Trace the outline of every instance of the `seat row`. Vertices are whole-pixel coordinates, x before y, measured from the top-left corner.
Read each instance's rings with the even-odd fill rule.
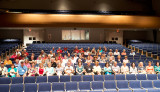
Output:
[[[108,92],[141,92],[147,92],[145,91],[152,92],[160,92],[160,81],[158,80],[151,81],[149,80],[145,80],[141,81],[137,80],[137,81],[132,80],[128,81],[127,80],[123,81],[122,80],[116,81],[112,80],[114,81],[107,81],[101,82],[103,81],[84,82],[71,82],[61,83],[57,82],[53,83],[35,83],[17,84],[6,84],[0,85],[1,92],[9,92],[10,89],[10,92],[38,92],[43,92],[66,91],[84,91],[84,92],[88,91],[103,92],[101,91]]]
[[[86,75],[80,76],[81,75],[67,76],[47,76],[49,77],[45,76],[29,77],[25,77],[23,81],[23,77],[18,77],[10,78],[8,77],[0,78],[0,84],[18,84],[22,83],[20,84],[25,83],[36,83],[51,82],[72,82],[87,81],[102,81],[117,80],[160,80],[160,74],[156,75],[157,74],[138,74],[136,75],[132,74],[122,75],[124,74],[121,74],[117,75],[93,75],[95,76],[90,75]]]

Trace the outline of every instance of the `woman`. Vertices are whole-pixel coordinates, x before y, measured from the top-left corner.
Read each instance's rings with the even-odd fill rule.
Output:
[[[127,56],[125,56],[125,60],[124,58],[123,62],[128,63],[130,63],[130,61],[129,61]]]
[[[156,66],[154,66],[154,69],[157,75],[158,74],[160,73],[160,69],[159,62],[156,62]]]
[[[124,51],[120,54],[123,55],[127,55],[125,49],[122,50]]]
[[[56,68],[56,73],[59,77],[60,76],[63,74],[63,70],[64,70],[62,66],[61,68],[61,63],[58,63],[57,67]]]
[[[30,70],[31,66],[29,62],[28,59],[25,59],[25,61],[24,65],[27,66],[28,70],[29,68]]]
[[[36,76],[37,72],[37,70],[35,66],[35,64],[36,63],[32,62],[32,66],[28,71],[28,76]]]
[[[78,66],[76,68],[76,74],[79,75],[83,75],[84,69],[84,67],[83,67],[81,62],[78,62]]]
[[[130,74],[137,74],[137,69],[134,62],[133,62],[130,67]]]
[[[106,63],[104,56],[101,56],[101,59],[98,61],[101,63]]]
[[[40,63],[39,66],[38,70],[38,74],[39,76],[43,76],[45,74],[44,70],[45,72],[45,68],[43,67],[43,63]]]
[[[42,64],[44,68],[48,66],[47,65],[44,59],[42,60]]]
[[[37,61],[37,65],[38,64],[42,63],[42,57],[39,55],[38,59],[35,61]]]
[[[123,66],[121,68],[121,73],[124,74],[129,74],[129,69],[125,62],[123,62]]]
[[[117,62],[120,63],[121,63],[121,56],[119,54],[117,57]]]
[[[99,66],[99,62],[97,61],[95,61],[95,66],[93,66],[93,70],[94,74],[99,75],[101,75],[101,67]]]
[[[150,60],[148,63],[148,66],[146,66],[146,73],[149,74],[154,74],[154,67],[150,64],[152,64]]]
[[[16,77],[17,72],[17,68],[15,68],[14,64],[11,64],[11,68],[8,69],[8,73],[9,77]]]
[[[94,47],[91,52],[93,54],[91,55],[96,55],[96,51]]]
[[[144,65],[143,67],[143,62],[140,62],[137,68],[138,69],[138,73],[141,74],[146,74],[146,71]]]
[[[53,76],[53,75],[55,72],[53,67],[51,67],[51,63],[49,62],[48,61],[48,66],[45,70],[46,75],[49,76]]]
[[[108,62],[106,62],[104,69],[104,74],[107,75],[111,75],[112,74],[112,70]]]

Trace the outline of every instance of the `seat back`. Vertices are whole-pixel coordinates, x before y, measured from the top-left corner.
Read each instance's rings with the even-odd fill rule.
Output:
[[[153,88],[152,81],[144,80],[145,81],[141,81],[141,84],[143,88]]]
[[[26,83],[25,86],[24,92],[37,92],[37,84],[35,83]]]
[[[76,76],[71,76],[71,81],[82,81],[82,79],[80,75],[74,75]]]
[[[23,84],[12,84],[10,88],[10,92],[23,92]]]
[[[105,80],[115,80],[115,79],[114,75],[105,75]]]
[[[90,90],[91,89],[90,86],[90,82],[79,82],[79,89],[82,90]]]
[[[129,82],[129,87],[134,88],[141,88],[140,81],[138,80],[132,80],[130,81]]]
[[[124,80],[125,81],[117,81],[117,88],[121,89],[128,88],[128,81]]]
[[[132,92],[132,90],[128,89],[120,89],[119,92]]]
[[[137,80],[146,80],[146,75],[144,74],[137,74]]]
[[[103,90],[103,82],[101,81],[95,81],[91,83],[93,91],[94,90]]]
[[[70,82],[70,76],[60,76],[60,82]]]
[[[84,75],[83,77],[83,81],[93,81],[93,79],[92,75]]]
[[[48,82],[59,82],[59,77],[57,76],[48,76]]]
[[[34,77],[25,77],[24,79],[24,83],[35,83],[36,78]]]
[[[77,91],[78,87],[77,86],[77,82],[67,82],[66,85],[66,91]]]
[[[153,83],[154,87],[159,88],[160,88],[160,81],[158,80],[154,80]]]
[[[52,83],[52,91],[64,91],[64,83]]]
[[[155,74],[147,74],[147,79],[150,80],[157,80],[157,75]]]
[[[160,92],[160,89],[148,89],[148,92]]]
[[[94,75],[94,81],[104,81],[104,76],[102,75]]]
[[[36,80],[36,84],[37,83],[47,82],[47,76],[37,76]]]
[[[13,77],[12,80],[12,84],[24,83],[23,82],[23,77]]]
[[[104,87],[107,89],[116,89],[116,85],[115,81],[105,81],[104,83]]]
[[[127,80],[136,80],[136,78],[135,74],[127,74],[126,77]]]
[[[1,78],[0,79],[0,84],[10,84],[11,82],[11,78],[7,77],[3,77]]]
[[[125,80],[125,75],[123,74],[119,74],[115,76],[115,79],[118,80]]]
[[[37,90],[42,91],[46,91],[50,92],[51,90],[51,83],[39,83],[39,89]]]
[[[0,85],[0,92],[9,92],[9,85],[7,84],[3,85]]]

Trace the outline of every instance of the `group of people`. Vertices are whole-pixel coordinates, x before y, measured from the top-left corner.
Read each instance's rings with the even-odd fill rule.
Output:
[[[97,51],[94,47],[91,51],[89,47],[88,49],[84,51],[83,48],[79,49],[78,49],[77,45],[73,51],[72,56],[67,50],[67,48],[64,48],[64,50],[61,50],[61,48],[58,48],[58,50],[52,49],[49,54],[45,53],[43,49],[37,59],[34,54],[33,52],[30,57],[25,48],[21,52],[17,49],[11,57],[12,58],[14,59],[15,63],[12,62],[14,61],[11,61],[9,56],[6,57],[6,61],[5,59],[4,62],[0,60],[0,76],[3,77],[15,77],[36,76],[48,76],[59,75],[57,76],[64,75],[100,75],[104,74],[108,75],[113,74],[151,74],[160,73],[160,69],[159,62],[157,62],[155,66],[152,66],[152,62],[148,61],[148,66],[144,67],[143,62],[140,62],[138,66],[136,67],[135,63],[131,63],[130,67],[126,65],[128,64],[126,63],[130,63],[130,62],[126,56],[122,61],[121,56],[121,55],[127,55],[124,48],[123,53],[120,53],[117,48],[114,53],[111,48],[107,54],[106,55],[107,50],[108,49],[104,47],[103,51],[100,46],[98,50]],[[135,55],[135,51],[134,53],[132,49],[129,55]],[[103,67],[100,66],[99,63],[105,63],[105,66]],[[63,52],[67,53],[63,58],[62,54]],[[123,63],[121,67],[116,63]],[[10,68],[5,67],[10,64]],[[87,57],[84,56],[87,55]],[[91,64],[94,63],[94,65]]]

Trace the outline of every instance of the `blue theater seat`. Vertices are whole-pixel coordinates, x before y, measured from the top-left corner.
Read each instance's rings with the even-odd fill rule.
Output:
[[[115,79],[114,75],[105,75],[105,80],[115,80]]]
[[[83,77],[83,81],[93,81],[93,79],[92,75],[84,75]]]
[[[125,75],[123,74],[117,74],[119,75],[115,75],[116,80],[125,80]]]
[[[123,80],[119,80],[118,82],[117,80],[117,88],[120,89],[129,89],[128,85],[128,81],[127,80],[121,81]]]
[[[135,74],[127,74],[126,76],[126,80],[136,80],[136,78]]]
[[[10,84],[11,82],[11,78],[9,77],[1,77],[0,80],[0,84]]]
[[[36,77],[25,77],[24,79],[24,83],[35,83],[35,81]]]
[[[36,84],[37,83],[47,82],[47,76],[37,76],[36,80]]]
[[[95,82],[91,82],[92,88],[94,90],[103,90],[103,82],[101,81],[93,81]]]
[[[27,83],[25,84],[25,88],[24,92],[37,92],[37,84],[35,83]]]
[[[81,77],[83,76],[77,75],[73,76],[71,76],[71,81],[78,81],[76,82],[81,81],[82,81],[82,78]]]
[[[77,91],[78,88],[77,83],[78,82],[66,82],[66,91]]]
[[[115,90],[116,89],[116,85],[115,81],[105,81],[104,84],[104,88],[107,90]]]
[[[90,82],[79,82],[79,90],[81,91],[88,90],[92,89],[90,87]]]
[[[154,87],[158,88],[159,90],[160,88],[160,81],[158,80],[154,80],[153,83]]]
[[[12,84],[10,90],[10,92],[23,92],[23,84]]]
[[[39,90],[38,88],[39,92],[51,92],[51,83],[39,83]]]
[[[0,85],[0,92],[9,92],[9,85],[7,84],[3,85]]]
[[[139,80],[130,80],[129,83],[129,87],[133,89],[133,90],[137,89],[135,90],[140,90],[141,89],[141,85]]]
[[[60,76],[60,82],[70,82],[70,76]]]
[[[141,84],[143,88],[148,89],[153,88],[152,81],[148,80],[145,80],[141,81]]]
[[[146,80],[146,75],[144,74],[137,74],[137,80]]]
[[[57,76],[48,76],[48,82],[59,82],[59,77]]]
[[[155,74],[147,74],[147,79],[150,80],[157,80],[157,75]]]
[[[52,90],[53,92],[56,91],[65,91],[64,87],[64,83],[58,83],[54,82],[56,83],[52,83]]]
[[[12,80],[12,84],[16,84],[21,83],[22,85],[23,81],[23,77],[13,77]]]
[[[102,75],[94,75],[94,81],[104,81],[104,76]]]
[[[120,89],[119,92],[132,92],[132,90],[128,89]]]

